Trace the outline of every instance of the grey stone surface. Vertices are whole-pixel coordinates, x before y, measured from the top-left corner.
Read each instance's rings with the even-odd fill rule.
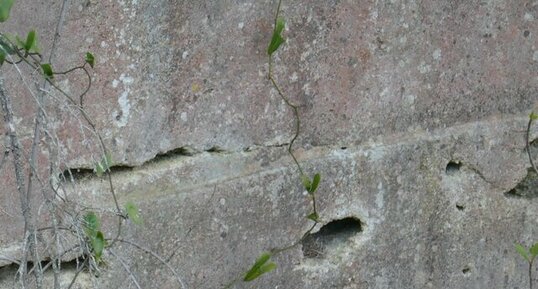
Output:
[[[522,198],[508,198],[503,194],[518,184],[527,174],[520,133],[515,128],[526,123],[523,118],[473,123],[427,133],[414,134],[407,139],[390,140],[344,149],[334,146],[318,147],[300,152],[300,158],[308,171],[320,171],[325,175],[319,191],[320,212],[324,223],[348,217],[359,218],[363,224],[363,230],[319,258],[305,258],[300,247],[278,257],[279,270],[255,283],[236,288],[380,288],[472,288],[525,286],[525,265],[513,248],[513,242],[530,242],[536,234],[536,203]],[[179,157],[116,175],[121,198],[133,200],[141,204],[146,221],[144,228],[131,227],[129,233],[136,240],[160,252],[174,253],[171,261],[193,288],[215,288],[244,271],[260,252],[289,244],[301,237],[308,227],[308,203],[295,181],[296,177],[283,148],[261,148],[248,153],[218,154],[204,153],[190,157]],[[141,276],[149,274],[147,287],[160,280],[160,288],[171,286],[170,279],[156,277],[168,274],[152,260],[134,258]],[[446,173],[446,165],[452,161],[461,162],[459,170]],[[124,276],[110,282],[125,282]],[[95,189],[95,183],[82,185]],[[82,195],[91,193],[81,189]],[[150,180],[160,180],[158,185]]]
[[[286,43],[277,55],[275,73],[294,103],[299,104],[303,131],[296,145],[298,158],[308,172],[320,172],[323,177],[319,192],[319,209],[324,224],[350,216],[362,221],[362,231],[326,250],[320,258],[305,258],[300,246],[275,258],[279,269],[250,284],[239,284],[236,288],[526,288],[525,264],[513,249],[513,242],[529,243],[538,239],[536,198],[507,195],[527,176],[528,163],[524,149],[524,133],[528,113],[538,105],[538,1],[437,1],[284,1],[283,14],[287,18]],[[275,1],[71,1],[61,33],[55,65],[60,70],[80,61],[84,52],[92,51],[97,57],[93,86],[83,102],[113,152],[115,164],[129,167],[113,172],[120,202],[132,201],[140,205],[146,223],[125,228],[126,237],[167,257],[191,288],[219,288],[246,270],[261,252],[295,242],[308,228],[309,200],[301,189],[297,172],[283,145],[292,137],[293,115],[267,81],[266,49],[272,30]],[[91,168],[99,157],[94,138],[77,118],[77,110],[52,96],[46,106],[62,149],[62,168]],[[6,29],[25,33],[26,27],[37,27],[43,48],[50,47],[61,2],[18,1]],[[149,256],[123,243],[117,251],[129,264],[143,288],[179,288],[164,266]],[[21,227],[20,209],[14,189],[2,192],[0,254],[16,256]],[[113,208],[103,179],[90,177],[65,190],[76,201]],[[26,145],[31,137],[33,97],[18,86],[16,70],[1,67],[13,85],[8,87],[17,97],[18,124]],[[129,276],[112,256],[106,256],[110,263],[97,285],[103,288],[129,288]],[[83,88],[84,78],[78,75],[73,78],[56,80],[65,90],[75,93]],[[1,179],[6,188],[14,187],[10,169],[3,168]],[[171,153],[163,158],[154,156],[190,146],[192,156]],[[223,148],[223,152],[208,152],[213,147]],[[104,222],[114,228],[113,219]]]

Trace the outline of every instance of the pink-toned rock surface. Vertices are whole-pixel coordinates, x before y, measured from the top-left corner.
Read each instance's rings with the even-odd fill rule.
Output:
[[[525,266],[513,249],[513,243],[538,240],[536,198],[507,198],[505,194],[526,176],[528,166],[523,148],[527,114],[538,105],[538,1],[429,1],[284,1],[282,13],[288,23],[284,35],[287,40],[275,57],[275,75],[293,103],[300,105],[302,132],[295,147],[309,172],[320,171],[323,177],[319,203],[323,222],[354,216],[364,223],[364,231],[318,260],[303,257],[300,247],[278,258],[279,269],[256,283],[237,288],[445,288],[526,287]],[[299,179],[283,146],[293,135],[293,115],[268,82],[266,49],[272,32],[275,1],[110,1],[76,0],[68,4],[53,63],[59,72],[82,62],[87,50],[96,56],[92,88],[84,98],[84,106],[102,134],[116,164],[134,168],[114,174],[121,201],[133,200],[141,205],[147,223],[127,230],[130,237],[169,257],[191,288],[216,288],[245,270],[261,251],[291,243],[306,231],[308,203],[297,184]],[[46,97],[48,116],[60,145],[61,169],[92,168],[99,157],[97,142],[76,110],[55,93]],[[37,29],[44,56],[49,53],[62,2],[20,0],[3,29],[24,35],[31,27]],[[14,187],[11,163],[6,163],[0,178],[6,189],[2,194],[0,251],[7,255],[21,235],[20,208]],[[18,128],[26,145],[31,141],[35,100],[21,85],[15,69],[4,65],[2,69],[15,103]],[[125,248],[143,285],[173,288],[164,267]],[[89,179],[69,193],[95,204],[111,204],[100,179]],[[84,89],[84,75],[76,74],[68,79],[59,76],[56,83],[74,95]],[[105,286],[128,287],[120,265],[107,275]],[[189,146],[195,153],[191,157],[175,155],[153,160],[156,155]],[[455,172],[445,170],[449,161],[462,164]],[[225,152],[204,152],[217,146]],[[45,164],[48,155],[44,151],[40,159]]]

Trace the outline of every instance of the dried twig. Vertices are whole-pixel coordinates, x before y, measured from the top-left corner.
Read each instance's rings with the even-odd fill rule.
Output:
[[[185,289],[187,288],[186,286],[179,275],[176,271],[169,263],[156,253],[151,250],[140,245],[132,241],[130,241],[118,238],[117,241],[120,242],[133,246],[142,251],[151,255],[156,259],[167,267],[172,273],[178,282],[181,286],[181,288]]]
[[[15,179],[21,205],[21,208],[24,220],[24,246],[23,251],[28,252],[27,248],[32,247],[29,243],[34,239],[29,235],[34,233],[34,227],[32,213],[26,193],[26,183],[24,179],[24,171],[22,147],[18,138],[14,121],[13,110],[10,97],[5,89],[3,76],[0,73],[0,102],[4,116],[4,120],[7,127],[8,136],[10,140],[10,144],[13,155],[13,159],[15,174]],[[19,270],[21,285],[23,289],[26,288],[27,283],[25,278],[27,269],[27,254],[23,254]],[[34,251],[31,248],[30,251]]]
[[[132,271],[130,269],[126,262],[120,257],[111,250],[109,248],[108,252],[118,260],[121,264],[125,270],[128,274],[133,283],[139,289],[141,289],[141,287],[138,282]]]

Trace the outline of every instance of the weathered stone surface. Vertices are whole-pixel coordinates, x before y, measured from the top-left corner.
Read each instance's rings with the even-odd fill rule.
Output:
[[[530,243],[538,238],[536,199],[506,195],[527,176],[528,163],[523,146],[527,115],[538,103],[538,3],[527,1],[284,1],[283,14],[287,20],[286,43],[277,56],[275,73],[293,102],[301,105],[302,133],[297,143],[297,156],[308,172],[321,172],[323,179],[319,194],[320,215],[324,223],[353,216],[362,222],[362,230],[317,258],[305,258],[300,246],[275,258],[280,267],[274,272],[240,288],[524,288],[527,282],[525,265],[513,248],[513,242]],[[299,187],[298,176],[284,145],[292,137],[293,115],[268,83],[266,47],[272,30],[274,1],[83,1],[72,1],[67,9],[54,64],[61,70],[79,62],[86,51],[91,51],[98,57],[92,89],[84,98],[85,108],[94,119],[117,164],[133,167],[113,173],[121,203],[131,200],[140,205],[146,223],[126,228],[126,237],[167,257],[190,288],[219,288],[245,271],[261,252],[295,242],[308,228],[309,201]],[[74,108],[51,96],[47,105],[62,150],[62,168],[91,168],[100,157],[95,140]],[[19,1],[7,26],[23,34],[27,27],[37,27],[44,48],[49,47],[62,3]],[[178,288],[163,264],[123,243],[117,253],[124,257],[144,288]],[[6,234],[0,235],[1,254],[15,256],[21,221],[16,193],[8,189],[1,195],[3,220],[0,227]],[[97,206],[112,206],[102,179],[90,178],[65,189],[75,199]],[[19,130],[28,145],[32,130],[33,98],[16,83],[8,88],[16,94]],[[98,285],[104,288],[128,288],[128,275],[111,255],[109,268]],[[74,94],[83,89],[84,78],[79,75],[70,80],[58,79],[60,86]],[[182,147],[192,147],[194,155],[154,156]],[[8,187],[13,186],[13,175],[4,167],[1,180]],[[3,68],[9,80],[17,80],[16,70]],[[212,147],[222,148],[224,152],[207,152]]]
[[[518,5],[505,1],[477,2],[434,1],[429,3],[401,2],[372,3],[365,1],[331,1],[316,3],[284,3],[283,14],[288,20],[287,43],[278,55],[276,73],[294,102],[302,105],[301,114],[304,120],[302,144],[316,145],[360,143],[377,137],[441,128],[503,114],[515,114],[527,111],[536,101],[537,68],[536,4],[522,2]],[[184,145],[202,150],[217,146],[236,151],[258,144],[277,144],[287,142],[291,131],[290,112],[269,84],[265,76],[267,68],[266,46],[270,36],[274,6],[272,1],[180,2],[130,1],[74,1],[68,10],[58,53],[58,67],[68,67],[80,62],[83,52],[92,51],[97,57],[94,86],[85,100],[87,110],[93,115],[113,148],[118,161],[128,164],[140,164],[158,154]],[[60,7],[21,1],[12,18],[24,17],[16,24],[39,28],[40,35],[49,35],[55,30],[51,22]],[[66,147],[71,152],[81,153],[73,121],[66,123]],[[88,163],[85,154],[73,154],[77,164]],[[36,14],[36,10],[47,15],[46,22],[30,16]],[[79,87],[70,83],[65,85],[75,92]]]
[[[276,258],[281,268],[257,282],[237,288],[382,288],[481,288],[492,286],[510,287],[525,283],[525,265],[513,249],[513,242],[529,242],[536,234],[536,203],[523,198],[508,198],[503,195],[526,176],[526,161],[520,133],[514,128],[524,125],[525,120],[516,118],[473,123],[427,133],[417,133],[406,139],[391,140],[343,149],[335,146],[318,147],[300,152],[300,159],[308,171],[321,171],[324,177],[319,194],[320,213],[325,223],[347,217],[357,217],[363,224],[363,230],[320,258],[304,258],[300,246]],[[248,153],[216,154],[204,153],[190,157],[176,157],[116,175],[121,200],[133,200],[141,205],[146,222],[143,228],[129,227],[129,237],[159,252],[173,255],[170,260],[192,288],[216,288],[246,270],[260,252],[289,244],[301,237],[309,225],[304,216],[308,213],[309,205],[299,186],[292,185],[297,177],[283,148],[261,148]],[[138,259],[139,252],[125,248],[142,280],[149,286],[160,282],[158,288],[172,287],[173,280],[162,265],[149,258]],[[113,273],[110,282],[116,286],[125,281],[126,273]],[[452,161],[460,163],[459,169],[447,172],[445,167]],[[83,187],[94,188],[96,184],[86,183]],[[82,188],[81,195],[91,193]]]

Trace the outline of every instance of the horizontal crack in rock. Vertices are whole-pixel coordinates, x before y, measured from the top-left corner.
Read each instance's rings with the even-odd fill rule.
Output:
[[[204,151],[200,151],[188,146],[184,146],[170,150],[166,152],[158,154],[153,158],[143,163],[142,165],[132,166],[121,164],[117,165],[113,165],[109,168],[112,174],[122,172],[131,171],[136,168],[151,163],[155,163],[180,157],[191,157],[205,152],[213,154],[222,154],[230,152],[218,146],[214,146]],[[59,175],[59,179],[63,182],[83,180],[88,179],[93,177],[97,177],[94,169],[86,168],[68,168]]]

